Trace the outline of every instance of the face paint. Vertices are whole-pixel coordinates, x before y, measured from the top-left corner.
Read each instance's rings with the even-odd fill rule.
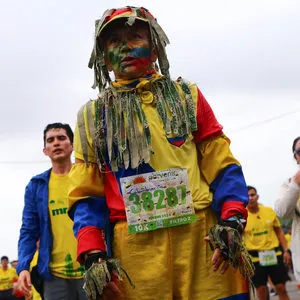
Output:
[[[116,47],[112,47],[111,49],[107,49],[107,55],[113,70],[118,73],[120,72],[124,72],[127,67],[131,66],[138,70],[142,68],[145,63],[147,64],[150,62],[151,64],[151,56],[150,49],[142,47],[137,47],[129,49],[129,48],[126,42],[123,42],[120,46]]]
[[[115,35],[111,35],[107,40],[106,47],[106,54],[107,60],[109,64],[117,79],[129,79],[136,78],[140,77],[144,75],[152,68],[152,63],[150,45],[148,31],[147,29],[142,30],[140,29],[128,31],[128,28],[124,29],[120,29]]]

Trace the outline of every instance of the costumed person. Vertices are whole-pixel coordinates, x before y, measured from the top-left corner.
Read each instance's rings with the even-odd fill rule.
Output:
[[[25,190],[24,201],[24,206],[18,246],[18,256],[19,262],[17,266],[17,270],[19,274],[19,289],[28,297],[31,293],[33,285],[44,300],[55,300],[59,299],[64,300],[72,299],[77,300],[86,300],[87,298],[83,290],[83,278],[84,268],[76,260],[77,243],[72,230],[73,222],[68,216],[67,211],[68,207],[69,173],[72,166],[72,162],[71,158],[73,150],[73,132],[69,124],[57,123],[51,123],[46,126],[43,133],[43,140],[44,144],[43,153],[48,156],[51,162],[51,168],[42,173],[32,177]],[[39,239],[39,248],[37,266],[30,271],[30,264],[36,252],[38,244]]]
[[[284,264],[289,265],[291,261],[291,257],[288,249],[283,230],[277,217],[274,211],[271,207],[264,206],[258,203],[259,196],[255,187],[248,185],[249,203],[247,207],[248,211],[248,217],[247,224],[244,231],[244,237],[245,243],[255,267],[255,272],[252,280],[256,290],[257,300],[269,300],[269,294],[267,286],[268,278],[269,276],[274,286],[279,299],[284,300],[289,299],[286,288],[286,283],[289,279],[288,273]],[[280,244],[283,250],[279,247]]]
[[[99,97],[83,106],[78,115],[74,141],[76,163],[70,172],[71,186],[69,197],[69,214],[74,221],[74,230],[78,243],[78,261],[85,264],[85,291],[90,299],[96,299],[100,294],[104,297],[126,299],[249,299],[247,277],[252,271],[252,265],[242,244],[241,235],[247,216],[246,206],[248,201],[247,190],[241,166],[229,149],[229,140],[223,132],[211,108],[197,86],[180,78],[175,81],[171,80],[165,47],[170,41],[149,10],[141,7],[125,7],[106,11],[101,20],[96,21],[95,41],[89,65],[95,72],[94,88],[99,87]],[[109,75],[114,74],[114,81]],[[235,273],[234,269],[241,269]]]
[[[281,185],[280,192],[278,199],[276,200],[274,208],[279,217],[293,220],[292,225],[292,229],[291,248],[293,268],[295,277],[298,282],[298,288],[300,288],[300,246],[299,241],[300,219],[300,170],[298,170],[295,175],[287,180]],[[300,136],[293,141],[292,150],[295,160],[300,168]]]

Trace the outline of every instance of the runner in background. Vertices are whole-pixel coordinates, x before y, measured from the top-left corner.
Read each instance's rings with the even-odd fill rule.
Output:
[[[18,277],[15,269],[11,267],[8,266],[9,261],[8,257],[4,255],[4,256],[1,257],[0,278],[0,299],[3,300],[10,300],[14,299],[14,295],[15,291],[14,282],[16,281]]]
[[[255,187],[251,186],[248,186],[249,203],[247,207],[248,211],[248,218],[246,227],[244,231],[244,240],[249,253],[255,266],[255,273],[252,279],[255,286],[258,300],[268,300],[268,291],[267,284],[269,276],[275,287],[276,292],[281,300],[289,299],[287,293],[285,284],[289,279],[284,263],[290,264],[291,258],[285,237],[279,221],[273,209],[269,207],[258,204],[259,196]],[[280,248],[279,245],[280,243],[283,249],[283,254]]]
[[[37,267],[35,275],[37,280],[43,280],[43,295],[45,300],[69,299],[80,300],[86,299],[82,286],[83,267],[76,261],[76,251],[77,243],[72,232],[73,222],[68,218],[67,209],[68,204],[67,195],[69,187],[69,179],[68,175],[72,166],[71,157],[73,149],[73,132],[68,124],[54,123],[46,126],[43,136],[44,146],[43,153],[51,159],[52,168],[32,178],[26,188],[25,193],[25,202],[18,246],[18,256],[19,262],[17,268],[19,275],[19,285],[22,292],[29,297],[32,286],[30,272],[30,264],[36,251],[36,243],[40,239],[40,246]]]

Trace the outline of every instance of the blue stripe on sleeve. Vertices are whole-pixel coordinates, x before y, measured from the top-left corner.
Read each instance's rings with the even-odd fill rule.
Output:
[[[213,193],[213,198],[212,209],[219,214],[221,213],[222,204],[227,201],[236,201],[243,202],[245,207],[248,203],[248,192],[241,166],[236,164],[232,164],[223,169],[218,175],[215,180],[211,183],[210,188]]]
[[[69,212],[70,218],[74,221],[73,230],[76,237],[80,229],[87,226],[94,226],[100,229],[105,230],[106,226],[109,221],[109,211],[104,197],[90,197],[81,200],[75,204]]]

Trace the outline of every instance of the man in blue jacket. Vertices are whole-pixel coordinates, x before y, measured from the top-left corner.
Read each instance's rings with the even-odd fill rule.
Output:
[[[38,271],[44,282],[44,288],[43,295],[45,300],[66,299],[72,299],[85,300],[86,297],[82,288],[83,283],[82,281],[83,269],[76,260],[76,253],[77,243],[72,231],[73,222],[69,218],[67,213],[68,201],[67,197],[69,185],[69,178],[68,174],[72,166],[71,157],[73,150],[73,134],[72,130],[68,124],[54,123],[46,126],[44,133],[44,154],[51,159],[52,168],[32,178],[26,188],[25,193],[25,202],[18,246],[18,253],[19,263],[17,267],[20,289],[25,295],[29,295],[32,284],[29,271],[31,261],[36,250],[36,242],[40,239],[40,245],[38,261]]]

